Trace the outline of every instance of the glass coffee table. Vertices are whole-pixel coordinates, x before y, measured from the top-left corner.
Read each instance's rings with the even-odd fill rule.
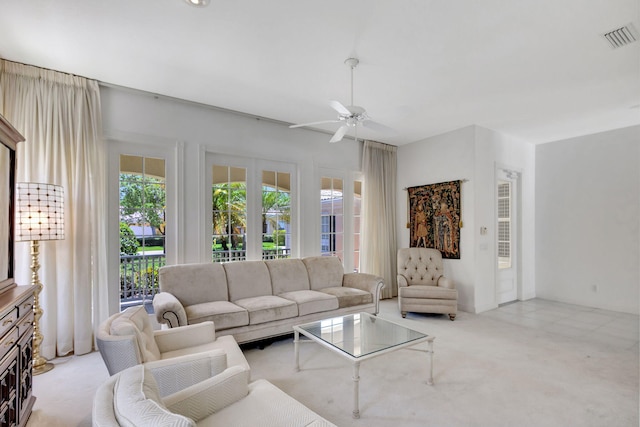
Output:
[[[296,371],[300,371],[299,360],[299,342],[315,342],[348,359],[353,363],[354,399],[353,418],[360,418],[359,403],[359,370],[361,362],[402,348],[411,347],[424,342],[428,342],[428,349],[424,351],[429,355],[429,377],[426,383],[433,385],[433,337],[372,315],[368,313],[359,313],[312,322],[294,326],[294,339],[295,365]],[[304,335],[310,340],[300,340],[300,334]]]

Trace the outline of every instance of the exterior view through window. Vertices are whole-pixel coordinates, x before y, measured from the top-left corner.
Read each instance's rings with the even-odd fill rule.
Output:
[[[344,250],[344,230],[343,226],[344,222],[343,199],[343,180],[338,178],[321,177],[321,192],[320,196],[321,202],[321,254],[327,256],[336,256],[343,262]]]
[[[270,171],[262,171],[262,259],[267,259],[288,258],[291,254],[291,194],[290,190],[291,186],[291,177],[289,173]]]
[[[247,244],[247,189],[246,180],[247,172],[245,168],[222,165],[213,165],[212,197],[212,258],[213,262],[224,262],[245,260]]]
[[[165,264],[166,191],[165,184],[165,159],[126,155],[120,155],[119,189],[120,249],[120,290],[121,310],[131,305],[150,304],[158,288],[158,269]]]
[[[362,194],[362,182],[357,180],[354,183],[353,211],[354,223],[353,233],[354,235],[354,272],[360,272],[360,253],[361,231],[361,216]]]

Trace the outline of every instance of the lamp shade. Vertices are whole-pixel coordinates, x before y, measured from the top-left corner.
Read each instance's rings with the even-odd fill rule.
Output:
[[[15,241],[31,241],[60,240],[64,239],[64,215],[63,188],[57,185],[37,183],[17,183],[16,226]]]

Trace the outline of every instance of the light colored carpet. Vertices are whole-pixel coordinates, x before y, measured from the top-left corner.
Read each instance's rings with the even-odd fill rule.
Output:
[[[402,320],[395,300],[383,300],[380,316],[435,336],[434,386],[427,386],[428,366],[426,354],[420,351],[400,350],[362,363],[360,371],[360,420],[354,420],[351,415],[353,400],[352,368],[347,360],[313,343],[301,345],[300,355],[301,371],[295,373],[292,338],[276,341],[264,349],[246,348],[245,354],[251,366],[253,379],[265,378],[327,419],[340,426],[394,427],[433,426],[639,426],[639,328],[637,316],[535,299],[508,305],[480,315],[460,313],[453,323],[446,316],[411,314]],[[108,375],[98,352],[89,355],[54,360],[57,366],[53,371],[34,378],[34,393],[38,399],[28,426],[89,426],[93,391]]]

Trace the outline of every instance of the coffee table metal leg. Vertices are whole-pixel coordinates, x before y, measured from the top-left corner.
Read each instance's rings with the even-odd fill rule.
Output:
[[[433,348],[434,342],[432,338],[428,343],[428,347],[429,359],[430,369],[429,378],[427,382],[428,385],[432,385],[434,384],[433,377],[433,355],[434,353]]]
[[[296,329],[296,331],[294,331],[294,343],[295,363],[295,369],[297,373],[300,370],[299,365],[299,333]]]
[[[360,418],[359,405],[359,379],[360,381],[359,372],[360,362],[355,362],[353,369],[354,391],[354,403],[353,418]]]

